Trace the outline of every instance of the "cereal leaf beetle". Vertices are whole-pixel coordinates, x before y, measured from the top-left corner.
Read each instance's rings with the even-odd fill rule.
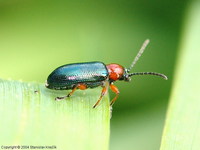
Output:
[[[131,81],[131,76],[138,75],[150,75],[159,76],[167,80],[167,76],[163,74],[154,72],[140,72],[130,73],[131,70],[139,59],[149,42],[149,38],[145,40],[142,46],[131,64],[131,66],[127,69],[120,65],[114,63],[106,65],[102,62],[92,62],[78,63],[68,64],[61,66],[56,69],[48,76],[47,81],[45,86],[50,89],[61,90],[67,90],[71,89],[72,90],[68,95],[60,97],[56,97],[55,100],[61,100],[71,96],[74,92],[78,89],[84,90],[88,88],[94,88],[100,86],[102,86],[102,91],[100,96],[96,103],[94,104],[93,108],[95,108],[99,103],[103,97],[106,93],[109,87],[116,95],[112,100],[109,105],[112,106],[118,97],[119,93],[120,93],[118,89],[113,83],[118,80]]]

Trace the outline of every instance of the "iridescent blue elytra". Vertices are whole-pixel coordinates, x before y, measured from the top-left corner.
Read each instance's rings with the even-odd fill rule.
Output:
[[[87,87],[88,88],[93,88],[99,86],[100,86],[104,83],[101,82],[104,81],[108,78],[108,71],[105,64],[101,62],[88,62],[84,63],[76,63],[64,65],[59,67],[52,72],[48,77],[47,81],[47,85],[46,87],[51,89],[64,90],[73,89],[77,84],[84,83]]]
[[[48,76],[47,81],[45,86],[50,89],[61,90],[67,90],[69,89],[73,90],[66,95],[60,97],[56,97],[55,100],[61,100],[71,96],[77,89],[84,90],[88,88],[92,88],[100,86],[102,87],[102,90],[101,94],[99,98],[93,107],[94,108],[97,106],[107,91],[109,87],[116,94],[114,98],[112,100],[110,104],[112,106],[118,97],[119,93],[120,93],[118,89],[114,84],[114,82],[120,80],[127,81],[131,81],[131,76],[138,75],[152,75],[159,76],[167,80],[167,76],[163,74],[158,73],[154,72],[142,72],[130,73],[131,70],[138,60],[144,51],[145,48],[149,42],[148,38],[143,44],[141,48],[132,63],[130,67],[127,69],[120,65],[115,63],[113,63],[105,65],[104,63],[100,62],[93,62],[77,63],[69,64],[61,66],[56,69]]]

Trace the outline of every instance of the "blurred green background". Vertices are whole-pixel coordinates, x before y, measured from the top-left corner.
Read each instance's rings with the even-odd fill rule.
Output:
[[[159,149],[160,142],[171,85],[173,78],[173,74],[177,51],[181,34],[182,24],[185,17],[184,13],[187,7],[188,1],[184,0],[163,1],[155,0],[149,1],[139,0],[91,1],[51,1],[45,0],[41,1],[33,0],[0,0],[0,53],[1,67],[0,78],[9,79],[38,82],[43,83],[51,71],[57,67],[68,63],[92,61],[101,61],[106,63],[118,63],[124,66],[128,67],[134,58],[144,40],[148,38],[152,41],[145,52],[132,71],[134,72],[145,71],[153,71],[163,73],[167,75],[169,79],[168,81],[155,77],[149,76],[141,76],[133,77],[130,83],[117,82],[116,84],[120,90],[121,94],[118,100],[114,105],[113,116],[111,120],[111,127],[110,150],[119,150],[123,149],[130,150],[152,150]],[[113,97],[114,93],[109,95]]]

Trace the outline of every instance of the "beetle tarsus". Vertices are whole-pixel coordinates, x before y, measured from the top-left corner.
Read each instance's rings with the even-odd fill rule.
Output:
[[[92,107],[95,108],[96,108],[97,105],[96,104]]]
[[[56,97],[55,100],[58,101],[62,100],[66,98],[66,96],[62,96],[64,97]]]

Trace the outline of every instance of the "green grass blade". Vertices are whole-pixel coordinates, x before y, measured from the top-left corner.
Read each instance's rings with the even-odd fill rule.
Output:
[[[105,96],[98,107],[94,109],[92,107],[99,97],[101,92],[101,88],[90,89],[82,91],[78,89],[71,98],[61,101],[56,101],[53,99],[57,96],[66,95],[66,91],[56,91],[45,88],[43,84],[31,83],[26,83],[15,81],[10,81],[0,80],[0,113],[1,117],[0,122],[0,144],[3,146],[12,146],[21,145],[30,146],[55,146],[59,150],[107,150],[109,146],[110,123],[109,100],[109,95]],[[38,90],[38,93],[33,91]]]
[[[187,18],[184,30],[183,39],[182,39],[180,51],[178,63],[176,68],[176,72],[170,102],[162,140],[161,146],[161,150],[200,150],[200,1],[198,0],[193,3],[190,7]]]

